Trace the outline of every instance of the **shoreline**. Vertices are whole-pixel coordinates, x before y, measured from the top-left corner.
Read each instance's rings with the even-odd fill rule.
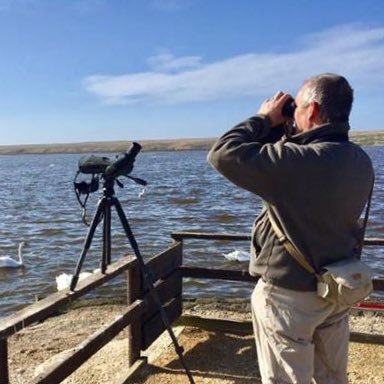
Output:
[[[123,141],[89,142],[71,143],[36,144],[16,145],[0,145],[0,155],[40,154],[67,154],[90,153],[101,153],[124,152],[128,151],[131,146],[133,141],[121,140]],[[211,147],[215,140],[214,138],[198,139],[153,140],[140,140],[136,141],[142,146],[142,151],[174,151],[197,150],[207,150]]]
[[[126,152],[130,147],[133,141],[124,140],[119,141],[111,141],[68,143],[36,144],[14,145],[0,145],[0,155],[40,154],[64,154],[110,152]],[[197,150],[208,150],[213,144],[216,138],[188,138],[184,139],[154,140],[138,140],[142,147],[143,151],[174,151]],[[357,144],[369,146],[377,146],[384,145],[384,130],[380,131],[370,131],[364,132],[362,131],[350,132],[350,139]]]

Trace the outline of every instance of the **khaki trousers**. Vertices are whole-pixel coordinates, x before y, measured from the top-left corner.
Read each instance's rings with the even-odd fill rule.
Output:
[[[252,315],[256,344],[259,368],[263,384],[347,384],[347,366],[349,337],[348,308],[328,303],[317,296],[316,292],[302,292],[285,289],[265,282],[260,278],[252,294]]]

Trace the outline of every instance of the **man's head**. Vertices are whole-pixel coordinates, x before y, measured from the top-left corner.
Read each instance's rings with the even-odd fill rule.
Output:
[[[304,132],[318,127],[324,124],[329,123],[343,122],[348,121],[350,112],[352,107],[353,97],[353,90],[346,79],[344,77],[330,73],[326,73],[307,79],[299,90],[295,100],[297,106],[294,116],[296,127],[299,132]]]

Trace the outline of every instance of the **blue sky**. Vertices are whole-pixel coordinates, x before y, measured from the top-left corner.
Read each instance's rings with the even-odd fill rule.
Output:
[[[0,0],[0,145],[95,141],[209,137],[216,137],[235,124],[256,112],[261,101],[281,89],[294,95],[305,78],[323,72],[337,72],[347,77],[355,90],[355,100],[351,123],[355,131],[384,129],[384,4],[382,0],[350,1],[268,0]]]

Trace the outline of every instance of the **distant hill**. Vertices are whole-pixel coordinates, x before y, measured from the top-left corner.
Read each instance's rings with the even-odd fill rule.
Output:
[[[11,154],[41,154],[64,153],[95,153],[122,152],[128,150],[132,143],[131,141],[110,141],[108,142],[93,142],[71,143],[47,144],[17,145],[0,146],[0,155]],[[138,142],[143,146],[143,151],[169,151],[192,150],[208,150],[212,145],[215,140],[214,138],[206,138],[204,139],[184,139],[162,140],[142,140]],[[351,140],[357,144],[369,146],[372,145],[384,145],[384,131],[369,131],[365,132],[351,132]]]
[[[352,131],[350,135],[352,141],[360,145],[370,145],[383,146],[384,144],[384,131],[376,131],[358,132],[354,132]]]
[[[40,154],[63,153],[95,153],[120,152],[127,151],[130,147],[132,143],[131,141],[110,141],[106,142],[92,142],[70,143],[48,144],[14,145],[0,146],[0,155],[9,154]],[[138,141],[141,145],[144,151],[173,151],[186,150],[209,149],[215,139],[176,139],[174,140],[142,140]]]

